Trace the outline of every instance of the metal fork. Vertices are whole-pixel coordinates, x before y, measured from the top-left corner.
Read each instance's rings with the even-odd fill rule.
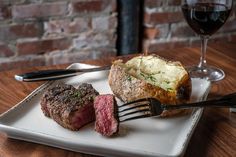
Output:
[[[222,97],[215,99],[205,101],[190,103],[175,105],[162,104],[159,100],[153,98],[149,98],[141,99],[118,106],[118,113],[119,121],[122,122],[133,120],[141,118],[158,116],[162,114],[162,112],[166,110],[185,109],[191,108],[208,107],[227,107],[236,108],[236,93],[231,93],[233,94],[226,95]]]

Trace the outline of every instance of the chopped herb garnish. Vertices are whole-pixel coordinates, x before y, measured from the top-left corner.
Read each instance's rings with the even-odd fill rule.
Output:
[[[132,80],[131,76],[127,76],[127,80],[131,82]]]
[[[154,82],[156,81],[156,78],[152,76],[155,74],[145,74],[141,72],[140,74],[143,78],[144,77],[145,80],[149,80],[148,79]]]
[[[143,57],[140,57],[140,66],[143,62]]]
[[[173,91],[173,89],[171,88],[167,88],[167,91]]]
[[[88,99],[89,101],[90,99],[90,101],[94,99],[93,96],[89,96]]]
[[[129,67],[128,66],[127,71],[129,71],[133,68]]]
[[[81,95],[80,91],[76,91],[78,92],[75,92],[73,96],[76,97],[81,97]]]
[[[151,75],[150,75],[149,79],[154,82],[156,81],[156,78]]]
[[[146,78],[145,74],[141,72],[140,71],[140,75],[144,77],[145,78]]]
[[[171,82],[166,80],[164,82],[168,84]]]

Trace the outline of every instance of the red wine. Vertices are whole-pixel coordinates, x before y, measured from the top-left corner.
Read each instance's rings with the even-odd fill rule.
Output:
[[[211,35],[215,33],[226,21],[230,14],[231,10],[226,6],[221,4],[211,3],[196,3],[196,4],[192,6],[186,5],[186,4],[182,6],[182,10],[185,18],[188,23],[190,26],[197,34],[202,35]]]

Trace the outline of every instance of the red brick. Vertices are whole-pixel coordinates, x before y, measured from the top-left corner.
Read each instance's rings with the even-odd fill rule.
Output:
[[[12,10],[12,14],[13,18],[35,18],[53,16],[58,16],[65,15],[67,12],[67,3],[65,2],[55,2],[53,3],[45,3],[39,4],[37,3],[33,4],[17,5],[13,6]]]
[[[118,22],[117,15],[111,15],[109,18],[109,29],[116,29],[118,24]]]
[[[117,0],[110,0],[112,1],[111,4],[112,5],[111,10],[113,12],[117,12]]]
[[[182,1],[183,0],[168,0],[168,5],[171,6],[180,6]]]
[[[222,26],[222,28],[218,31],[221,32],[233,32],[234,31],[235,33],[236,29],[236,18],[233,19],[228,21]]]
[[[116,56],[116,50],[112,48],[103,47],[101,48],[92,49],[84,50],[76,50],[72,52],[66,53],[60,53],[62,54],[57,53],[52,55],[47,56],[47,65],[55,64],[59,64],[72,63],[78,62],[91,59],[97,59],[104,58],[105,55],[107,57]]]
[[[36,54],[42,53],[46,53],[52,51],[59,50],[63,50],[68,49],[71,45],[71,39],[65,38],[61,38],[57,39],[48,39],[42,40],[30,41],[18,42],[17,45],[17,51],[18,55]]]
[[[97,32],[99,33],[93,32],[87,32],[79,35],[78,38],[75,38],[73,43],[75,48],[77,49],[92,48],[106,47],[111,47],[115,48],[116,39],[116,35],[115,32],[111,31],[107,31],[109,32]]]
[[[188,38],[196,36],[194,32],[190,27],[188,24],[172,24],[171,27],[171,37],[175,37],[179,38],[181,37]]]
[[[229,35],[218,35],[220,36],[216,35],[214,35],[208,40],[208,44],[215,44],[225,42],[229,42],[231,38],[230,37]],[[196,48],[196,46],[201,47],[201,41],[199,37],[195,38],[193,41],[192,39],[192,43],[191,46],[195,46]]]
[[[111,3],[111,1],[107,0],[88,0],[84,1],[78,0],[80,1],[73,1],[72,4],[73,11],[71,12],[76,13],[94,13],[104,11]]]
[[[89,18],[82,17],[80,18],[76,18],[73,20],[68,19],[58,20],[54,20],[47,22],[46,21],[44,25],[45,27],[45,32],[50,34],[51,33],[78,33],[86,31],[90,29],[91,29],[90,22],[91,24],[91,19]]]
[[[211,44],[216,44],[224,42],[233,42],[232,40],[232,36],[228,34],[223,34],[219,35],[221,34],[217,35],[218,34],[214,35],[211,37],[210,38],[208,42],[209,46]],[[201,47],[201,41],[199,37],[195,38],[192,40],[192,42],[191,46],[196,46]]]
[[[14,52],[4,43],[0,42],[0,57],[7,57],[15,55],[14,54]]]
[[[114,15],[110,16],[104,16],[94,17],[92,20],[92,26],[93,30],[98,31],[105,31],[111,29],[116,29],[117,27],[117,17]]]
[[[179,22],[184,20],[182,13],[183,12],[156,12],[152,13],[145,13],[144,18],[144,22],[147,24],[153,25],[167,23],[174,23]]]
[[[35,37],[40,36],[42,32],[42,29],[40,24],[36,23],[26,23],[24,24],[16,24],[6,25],[0,26],[0,40],[6,41],[7,40],[14,40],[18,38]]]
[[[117,55],[117,53],[115,49],[113,48],[105,47],[101,47],[99,48],[98,48],[91,50],[84,51],[84,52],[83,56],[82,54],[80,60],[84,60],[86,59],[88,60],[92,58],[93,59],[101,59],[105,57],[103,56],[109,57],[113,57]],[[72,59],[70,60],[74,60],[70,57],[72,57],[74,56],[69,57]],[[74,62],[76,61],[75,59]]]
[[[160,50],[173,49],[173,48],[182,47],[190,46],[190,41],[188,40],[181,41],[175,40],[177,41],[170,41],[154,42],[143,42],[147,45],[144,45],[145,49],[143,51],[146,49],[150,52],[156,52]]]
[[[0,20],[11,18],[11,7],[7,5],[1,5],[0,3]]]
[[[154,8],[166,6],[180,6],[181,4],[181,0],[145,0],[144,2],[144,6],[148,8]]]
[[[197,38],[192,38],[191,45],[192,46],[197,47],[201,47],[201,41],[199,37],[195,37]]]
[[[29,0],[1,0],[0,2],[0,6],[1,4],[8,5],[16,5],[25,3],[25,2]]]
[[[8,59],[3,62],[0,62],[0,71],[7,70],[23,68],[26,68],[36,66],[41,66],[45,65],[45,57],[43,56],[34,56],[36,57],[20,58]]]
[[[153,39],[157,37],[160,33],[160,31],[158,29],[154,28],[145,28],[144,31],[144,37],[148,39]]]
[[[144,0],[144,6],[150,8],[154,8],[159,7],[164,5],[166,0]]]
[[[225,42],[232,42],[232,37],[234,37],[229,34],[221,34],[219,35],[215,35],[211,36],[209,40],[208,39],[208,44],[213,44]],[[200,48],[201,44],[201,41],[199,37],[194,38],[192,39],[192,43],[191,46],[199,46]]]
[[[40,35],[41,35],[42,28],[39,26],[42,26],[38,23],[30,23],[28,24],[24,23],[26,24],[11,25],[13,26],[9,27],[9,33],[17,37],[36,37]]]
[[[159,25],[155,27],[149,27],[144,29],[144,38],[149,39],[162,38],[166,38],[168,34],[169,30],[169,28],[168,24],[162,24],[164,25]]]
[[[225,42],[229,42],[231,40],[231,36],[227,34],[221,34],[219,35],[215,35],[211,36],[210,40],[209,38],[209,43]]]

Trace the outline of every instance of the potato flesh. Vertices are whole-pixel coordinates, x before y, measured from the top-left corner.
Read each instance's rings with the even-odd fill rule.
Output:
[[[187,73],[185,69],[183,67],[180,62],[169,62],[162,59],[156,56],[140,56],[133,58],[125,63],[127,69],[127,73],[139,79],[144,80],[149,83],[153,85],[158,86],[164,89],[169,91],[176,90],[178,83]]]

